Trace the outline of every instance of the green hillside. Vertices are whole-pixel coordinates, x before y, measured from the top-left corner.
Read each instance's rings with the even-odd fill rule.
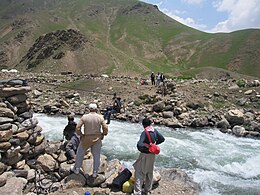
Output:
[[[251,29],[228,33],[209,34],[191,28],[181,24],[160,12],[156,6],[133,0],[15,0],[0,0],[0,68],[16,68],[28,71],[47,71],[51,72],[72,71],[76,73],[96,73],[142,75],[148,74],[152,71],[157,72],[164,72],[170,75],[189,74],[193,75],[208,67],[226,70],[248,75],[259,77],[260,67],[260,29]]]

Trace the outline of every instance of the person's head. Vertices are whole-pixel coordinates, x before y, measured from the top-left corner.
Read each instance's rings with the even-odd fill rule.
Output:
[[[143,127],[146,128],[146,127],[151,125],[152,123],[152,121],[148,118],[144,118],[142,122]]]
[[[69,113],[67,117],[68,119],[68,121],[73,121],[74,119],[75,114],[72,112],[70,113]]]
[[[89,107],[90,112],[96,112],[97,110],[97,104],[93,103],[91,103],[90,102]]]

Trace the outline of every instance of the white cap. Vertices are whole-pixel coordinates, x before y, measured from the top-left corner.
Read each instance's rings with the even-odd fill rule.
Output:
[[[89,105],[89,109],[94,110],[98,109],[97,108],[97,104],[93,103],[90,103]]]

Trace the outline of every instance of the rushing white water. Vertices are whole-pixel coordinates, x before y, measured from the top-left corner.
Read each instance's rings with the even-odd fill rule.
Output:
[[[202,190],[201,195],[226,194],[238,194],[245,195],[260,194],[260,140],[256,140],[247,138],[238,138],[221,132],[215,129],[201,129],[197,130],[191,129],[173,131],[172,129],[165,127],[155,127],[165,136],[166,140],[161,146],[161,153],[156,158],[156,166],[161,167],[174,168],[178,167],[186,171],[196,182],[200,184]],[[133,124],[125,122],[112,121],[109,127],[109,133],[103,142],[102,152],[110,159],[116,158],[125,161],[129,164],[133,163],[138,156],[139,153],[136,147],[136,144],[142,131],[142,126],[139,124]],[[62,140],[62,132],[67,123],[66,117],[51,117],[41,114],[34,114],[39,121],[39,125],[43,128],[43,132],[48,140]]]

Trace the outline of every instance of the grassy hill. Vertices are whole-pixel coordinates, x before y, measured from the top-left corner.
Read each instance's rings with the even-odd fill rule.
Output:
[[[228,33],[209,34],[191,28],[181,24],[160,12],[156,6],[133,0],[16,0],[0,0],[0,68],[16,68],[28,71],[47,71],[52,72],[71,71],[81,73],[95,73],[141,75],[145,75],[151,72],[163,72],[170,75],[176,75],[185,74],[194,75],[210,67],[217,70],[226,70],[248,75],[259,77],[260,69],[260,30],[251,29]]]

